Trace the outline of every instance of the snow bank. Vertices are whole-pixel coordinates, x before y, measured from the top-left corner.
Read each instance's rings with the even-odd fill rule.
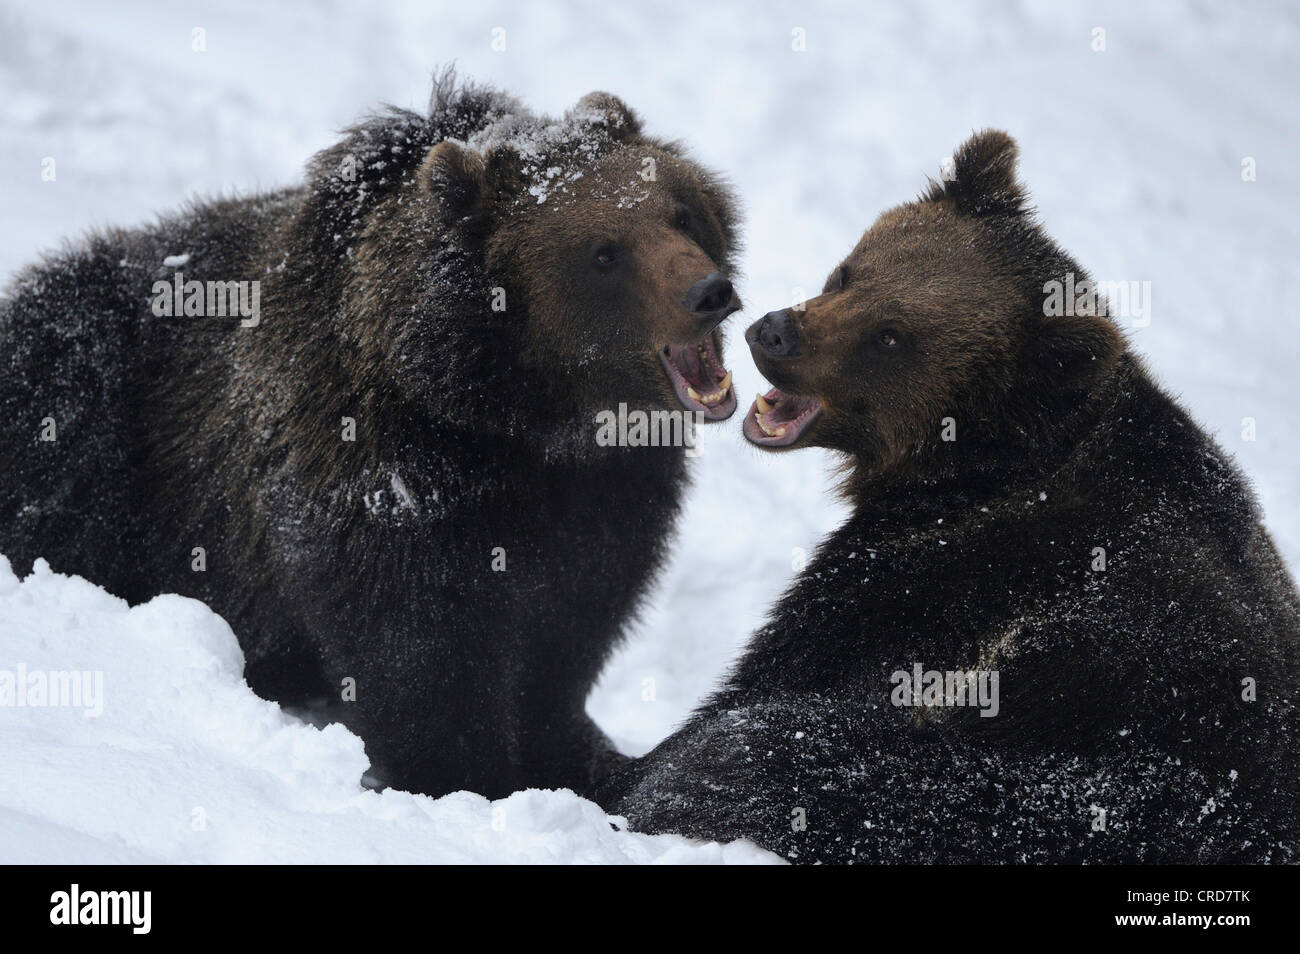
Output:
[[[699,863],[776,861],[746,842],[725,846],[616,830],[600,807],[567,791],[526,790],[494,802],[464,791],[437,800],[404,792],[363,790],[361,780],[369,765],[360,739],[340,725],[313,728],[254,695],[243,680],[243,655],[229,626],[200,601],[165,595],[134,608],[82,579],[53,573],[44,561],[21,583],[0,556],[0,748],[5,757],[0,779],[0,863],[208,862]]]

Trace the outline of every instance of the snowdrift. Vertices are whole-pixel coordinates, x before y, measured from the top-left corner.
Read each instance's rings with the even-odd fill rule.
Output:
[[[711,863],[776,861],[775,857],[749,844],[700,844],[673,836],[646,836],[619,830],[598,806],[567,791],[526,790],[494,802],[464,791],[436,799],[392,790],[372,791],[361,784],[369,765],[361,739],[336,723],[317,729],[253,694],[243,679],[243,654],[226,622],[198,601],[168,594],[134,608],[82,579],[53,573],[43,561],[21,582],[0,556],[0,627],[4,655],[0,662],[0,863],[422,863]]]

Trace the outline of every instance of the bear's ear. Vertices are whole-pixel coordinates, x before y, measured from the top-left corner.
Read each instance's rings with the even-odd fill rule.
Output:
[[[1010,136],[998,130],[984,130],[974,135],[954,152],[952,166],[946,171],[944,181],[935,186],[930,198],[947,198],[955,201],[959,211],[967,215],[1012,214],[1024,211],[1026,194],[1016,177],[1018,147]]]
[[[604,125],[613,139],[618,140],[641,134],[641,121],[633,110],[617,96],[601,91],[593,91],[585,96],[578,102],[573,111],[576,118],[584,118]]]
[[[1036,316],[1029,330],[1028,350],[1032,366],[1049,386],[1072,388],[1085,387],[1109,375],[1125,347],[1124,337],[1110,319],[1095,315],[1063,315],[1059,316]]]
[[[494,149],[486,157],[453,141],[442,141],[431,148],[419,168],[416,177],[419,188],[434,199],[439,222],[449,228],[455,227],[475,234],[487,229],[492,203],[507,187],[512,165],[504,150]]]
[[[439,218],[443,225],[451,226],[476,215],[483,207],[487,186],[484,161],[479,154],[450,141],[442,141],[430,149],[417,173],[417,181],[421,190],[436,200]]]

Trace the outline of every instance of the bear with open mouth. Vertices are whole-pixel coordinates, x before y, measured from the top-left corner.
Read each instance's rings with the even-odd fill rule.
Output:
[[[598,415],[621,406],[719,422],[737,409],[730,375],[722,365],[721,321],[741,306],[728,278],[736,246],[734,204],[725,182],[690,159],[680,146],[645,135],[637,115],[615,96],[593,92],[561,118],[538,116],[504,93],[457,82],[449,72],[437,82],[427,115],[392,109],[363,121],[310,163],[306,184],[274,193],[196,204],[149,227],[103,231],[19,274],[0,306],[0,548],[21,574],[39,557],[135,603],[169,591],[202,599],[227,619],[242,643],[252,688],[289,704],[334,700],[334,713],[362,736],[379,782],[434,795],[465,788],[494,798],[528,786],[584,790],[619,757],[583,709],[589,689],[663,558],[686,484],[688,448],[607,446],[597,441]],[[210,307],[213,290],[252,288],[257,316]]]
[[[744,437],[764,449],[822,446],[843,454],[852,515],[819,548],[718,690],[675,735],[608,781],[602,800],[637,830],[728,840],[744,837],[798,862],[1287,862],[1300,857],[1300,597],[1265,528],[1249,485],[1227,455],[1152,379],[1103,307],[1056,313],[1048,290],[1087,275],[1037,224],[1015,170],[1017,147],[1006,134],[986,130],[957,150],[952,177],[880,217],[810,302],[760,318],[745,335],[760,371],[776,386],[756,400],[743,421]]]

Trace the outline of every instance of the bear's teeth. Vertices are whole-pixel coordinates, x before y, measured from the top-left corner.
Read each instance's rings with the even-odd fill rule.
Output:
[[[783,426],[773,429],[768,427],[759,414],[755,413],[755,417],[761,429],[767,436],[775,438],[783,437],[787,433],[787,428]]]
[[[719,384],[718,389],[706,395],[701,395],[692,387],[688,385],[687,392],[690,398],[702,404],[709,406],[719,403],[726,395],[731,383],[731,376],[729,371],[725,378]]]
[[[756,398],[756,406],[758,407],[759,413],[766,413],[772,410],[772,405],[765,399],[763,395],[759,394]]]

